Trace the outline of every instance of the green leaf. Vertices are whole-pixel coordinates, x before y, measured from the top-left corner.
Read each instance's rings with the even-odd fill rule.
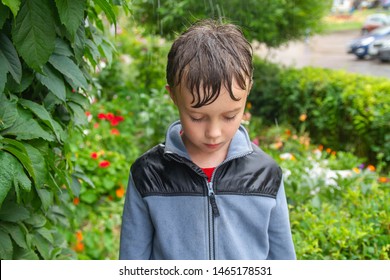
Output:
[[[88,124],[88,121],[84,111],[82,107],[78,104],[72,102],[68,102],[69,107],[72,109],[73,113],[73,120],[76,126],[80,126],[80,127],[84,126]]]
[[[28,248],[28,247],[25,236],[21,228],[18,224],[10,223],[6,223],[4,226],[5,231],[8,232],[11,237],[19,247],[26,249]]]
[[[46,260],[50,258],[50,254],[51,248],[50,243],[38,233],[34,233],[32,241],[34,245],[35,245],[42,257]]]
[[[99,60],[101,56],[97,46],[92,40],[88,39],[86,41],[87,49],[85,50],[89,51],[90,56],[89,60],[94,63],[93,64],[95,67],[99,61]]]
[[[19,57],[11,41],[5,34],[1,33],[0,34],[0,51],[4,56],[7,60],[7,64],[8,70],[9,71],[16,82],[19,83],[21,82],[22,74],[22,68],[21,63],[19,59]]]
[[[27,175],[25,173],[22,165],[18,165],[17,169],[15,171],[15,176],[14,181],[15,187],[18,186],[20,186],[24,191],[29,192],[31,191],[31,182]]]
[[[56,4],[59,14],[61,22],[63,23],[73,38],[76,33],[78,28],[81,24],[83,20],[84,16],[84,12],[86,4],[86,0],[55,0]]]
[[[13,183],[14,169],[17,163],[16,159],[11,155],[8,153],[1,150],[0,151],[0,208],[2,204],[7,195],[11,188]]]
[[[55,140],[54,136],[50,133],[42,128],[36,120],[32,118],[32,114],[29,112],[24,110],[18,109],[18,113],[19,117],[12,126],[5,130],[0,133],[3,135],[9,135],[16,136],[16,140],[29,140],[39,138],[46,140],[51,142]]]
[[[10,236],[6,233],[4,231],[0,230],[0,241],[1,239],[0,246],[0,258],[3,260],[12,260],[13,250],[12,242]]]
[[[115,47],[114,47],[108,43],[107,43],[105,39],[99,46],[99,50],[102,54],[103,55],[107,58],[107,61],[109,65],[112,63],[113,52],[117,51],[116,50]]]
[[[10,101],[4,96],[6,95],[0,95],[0,131],[10,127],[14,124],[18,116],[17,109],[16,101]]]
[[[57,37],[56,40],[55,44],[55,48],[54,53],[60,55],[66,56],[69,57],[73,56],[73,53],[71,49],[69,44],[68,44],[63,40]]]
[[[8,18],[10,14],[10,12],[9,8],[5,7],[0,0],[0,28],[1,30],[5,22]]]
[[[87,89],[88,85],[83,73],[81,71],[77,65],[69,58],[65,56],[62,56],[54,54],[50,57],[49,61],[56,69],[70,79],[76,86],[81,87],[85,89]]]
[[[89,204],[95,203],[98,199],[98,197],[95,191],[89,190],[88,190],[81,194],[80,199],[85,202]]]
[[[29,68],[25,68],[27,69],[24,69],[22,77],[20,83],[18,83],[12,78],[8,78],[6,85],[6,87],[9,92],[16,93],[20,93],[24,91],[31,85],[34,78],[33,74],[29,70]]]
[[[31,225],[36,228],[38,228],[42,227],[46,224],[47,220],[43,215],[37,213],[33,213],[30,218],[26,219],[24,222]]]
[[[0,54],[0,98],[4,91],[5,85],[7,81],[7,77],[8,69],[6,66],[8,62],[3,53],[1,51]]]
[[[37,229],[37,232],[48,241],[51,243],[54,243],[54,239],[52,234],[51,231],[46,228],[42,227],[42,228]]]
[[[72,182],[70,186],[70,188],[74,196],[79,197],[81,188],[82,188],[81,184],[78,179],[78,178],[72,175]]]
[[[41,71],[41,66],[45,64],[54,50],[56,34],[55,31],[55,22],[52,13],[49,0],[25,0],[15,20],[12,31],[13,41],[19,54],[21,55],[28,66],[39,72]]]
[[[116,23],[116,17],[115,13],[110,4],[110,3],[105,0],[95,0],[95,3],[103,10],[107,17],[110,23],[115,25]]]
[[[0,210],[0,220],[6,221],[9,222],[20,222],[24,220],[29,218],[30,214],[28,210],[22,206],[10,201],[5,201],[7,202],[4,202],[3,206]]]
[[[39,258],[36,253],[32,250],[31,249],[15,248],[14,251],[14,256],[13,256],[15,260],[39,260]]]
[[[39,150],[29,144],[23,143],[26,149],[29,158],[30,158],[34,172],[36,185],[35,186],[37,190],[37,191],[45,185],[46,181],[47,169],[46,162],[44,157],[40,152]]]
[[[34,170],[32,164],[31,160],[28,155],[25,146],[20,142],[16,140],[5,138],[0,141],[6,144],[3,148],[5,150],[9,152],[17,158],[22,164],[27,171],[31,178],[33,178],[34,182],[36,182],[36,178]]]
[[[20,99],[19,102],[22,106],[30,110],[31,111],[50,128],[52,129],[56,136],[58,141],[62,144],[62,140],[61,137],[64,132],[60,125],[54,120],[44,106],[26,99]]]
[[[22,0],[2,0],[2,3],[7,6],[9,7],[12,12],[15,18],[17,15],[20,7],[21,1]]]
[[[73,47],[75,55],[75,58],[78,63],[81,63],[83,59],[84,54],[86,37],[85,26],[83,25],[81,25],[77,31],[76,35],[74,39],[74,43]]]
[[[44,85],[56,96],[62,101],[65,102],[66,92],[65,84],[61,75],[58,74],[56,70],[52,69],[53,68],[49,65],[44,65],[43,68],[43,74],[41,74],[37,73],[36,76],[39,81]]]
[[[42,207],[46,212],[53,203],[53,193],[46,189],[42,189],[44,188],[40,189],[36,189],[42,203]]]

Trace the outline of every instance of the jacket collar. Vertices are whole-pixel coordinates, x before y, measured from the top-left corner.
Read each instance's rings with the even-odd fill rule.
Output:
[[[177,122],[172,123],[168,129],[166,136],[165,146],[164,153],[174,153],[189,160],[191,160],[189,155],[184,144],[180,135],[180,132],[182,128],[180,121],[175,121]],[[245,128],[241,124],[230,144],[227,157],[225,161],[234,158],[242,156],[253,152],[252,145],[248,134]]]

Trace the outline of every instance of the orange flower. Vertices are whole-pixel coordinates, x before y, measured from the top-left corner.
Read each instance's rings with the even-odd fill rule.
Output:
[[[323,151],[324,146],[321,144],[318,146],[318,149],[321,151]]]
[[[327,148],[326,151],[329,155],[332,151],[330,148]]]
[[[80,230],[76,232],[76,240],[78,241],[82,241],[83,239],[83,235],[81,231]]]
[[[99,127],[99,123],[95,123],[93,127],[97,129]]]
[[[252,106],[251,102],[247,102],[246,107],[249,111],[252,107]]]
[[[114,128],[112,129],[111,129],[110,133],[113,135],[119,135],[120,133],[118,129]]]
[[[274,143],[274,147],[277,149],[281,149],[283,146],[283,142],[281,141],[277,141],[279,142]]]
[[[335,156],[336,155],[336,151],[332,151],[331,154],[331,155]]]
[[[84,251],[84,243],[79,241],[78,241],[75,246],[74,249],[75,251],[79,253],[83,251]]]
[[[80,199],[77,197],[76,196],[73,200],[73,204],[77,206],[80,202]]]
[[[121,188],[116,189],[116,195],[118,198],[122,198],[123,197],[125,193],[125,189],[123,187],[119,187]]]
[[[307,115],[304,113],[300,115],[299,118],[300,121],[303,122],[307,119]]]
[[[290,129],[286,129],[285,133],[287,136],[291,136],[292,133]]]
[[[390,179],[385,177],[379,177],[378,181],[381,183],[387,183]]]
[[[361,171],[359,168],[355,167],[352,169],[355,173],[359,174]]]
[[[110,166],[110,162],[106,160],[104,160],[100,162],[99,165],[100,168],[106,168]]]
[[[367,168],[369,171],[375,172],[376,169],[375,166],[372,165],[368,165]]]

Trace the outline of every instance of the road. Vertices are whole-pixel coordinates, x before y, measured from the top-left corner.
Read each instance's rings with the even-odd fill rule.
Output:
[[[360,73],[360,74],[390,78],[390,63],[383,63],[376,59],[371,59],[359,60],[352,54],[346,52],[348,43],[353,39],[359,36],[359,31],[342,31],[324,35],[317,35],[310,38],[306,42],[293,42],[283,47],[273,50],[268,50],[264,47],[260,45],[254,45],[255,53],[262,57],[268,57],[271,61],[282,64],[299,68],[306,66],[320,67],[334,69],[341,69],[349,72]]]

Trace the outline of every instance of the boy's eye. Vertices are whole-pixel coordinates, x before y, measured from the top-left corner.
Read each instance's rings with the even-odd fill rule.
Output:
[[[202,118],[198,118],[190,117],[193,122],[200,122],[204,119]]]
[[[235,119],[236,115],[232,116],[226,116],[225,119],[227,121],[233,121]]]

